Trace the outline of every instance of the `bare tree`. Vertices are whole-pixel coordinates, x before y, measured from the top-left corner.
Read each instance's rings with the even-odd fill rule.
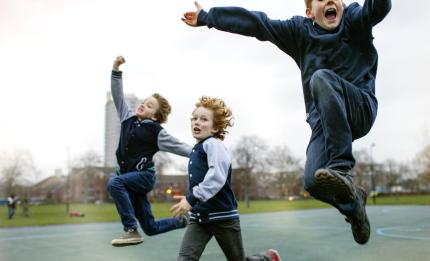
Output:
[[[275,171],[275,179],[272,183],[275,188],[279,191],[279,196],[283,198],[288,195],[299,194],[302,189],[302,180],[303,169],[301,165],[300,160],[295,158],[292,153],[287,146],[276,146],[271,149],[267,155],[267,164],[271,167],[271,171]]]
[[[430,145],[428,145],[420,152],[418,154],[416,158],[416,162],[418,167],[419,177],[419,179],[423,185],[427,187],[427,188],[430,187]]]
[[[372,162],[371,157],[369,151],[369,149],[365,148],[361,148],[363,149],[353,151],[353,154],[356,162],[354,167],[352,170],[352,172],[354,176],[354,182],[368,190],[371,189],[372,183],[372,169],[373,167],[371,166]]]
[[[93,187],[97,178],[97,173],[99,173],[98,167],[101,167],[102,161],[101,155],[94,151],[88,151],[79,158],[76,163],[76,167],[81,169],[80,174],[81,172],[82,183],[80,183],[84,186],[85,200],[86,204],[93,196]]]
[[[77,167],[85,168],[92,167],[97,167],[101,166],[102,162],[101,155],[94,151],[86,151],[82,156],[78,158],[78,160],[76,164]]]
[[[159,184],[165,184],[165,178],[164,176],[167,169],[173,165],[173,160],[169,153],[161,151],[159,151],[153,156],[154,166],[156,170],[158,183]],[[157,200],[161,200],[165,199],[166,195],[164,190],[158,186],[156,188],[151,191],[151,193]]]
[[[7,152],[3,152],[0,156],[0,183],[3,184],[3,190],[6,195],[12,194],[18,185],[28,184],[34,182],[38,172],[35,167],[32,155],[29,151],[25,150],[14,150]]]
[[[252,173],[256,171],[258,168],[262,168],[264,164],[264,155],[266,152],[267,146],[265,142],[260,138],[256,136],[242,136],[236,144],[233,149],[233,158],[235,162],[236,168],[241,169],[241,176],[245,179],[243,180],[244,190],[244,196],[247,208],[251,207],[250,206],[250,201],[249,192],[252,185]]]
[[[153,157],[153,159],[156,171],[159,176],[165,174],[166,169],[167,169],[175,164],[174,163],[172,157],[167,152],[159,151]]]
[[[384,179],[387,190],[391,190],[392,187],[399,185],[400,179],[401,177],[400,166],[396,161],[392,159],[389,159],[385,161],[383,165],[383,169],[386,175],[385,175]]]

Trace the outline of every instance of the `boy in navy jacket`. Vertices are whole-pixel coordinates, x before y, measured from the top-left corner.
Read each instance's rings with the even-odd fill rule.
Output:
[[[250,257],[245,257],[242,240],[237,203],[231,185],[231,177],[232,173],[231,160],[229,153],[222,141],[227,133],[226,128],[232,126],[231,120],[232,112],[221,99],[206,97],[201,97],[191,117],[191,132],[197,143],[192,150],[188,167],[189,181],[189,191],[188,196],[175,196],[181,200],[170,209],[174,216],[183,215],[190,211],[190,223],[183,238],[179,255],[177,261],[188,260],[198,260],[203,252],[206,245],[212,237],[215,237],[228,260],[270,260],[279,261],[280,257],[276,250],[270,249],[265,253],[254,255]]]
[[[372,28],[387,15],[391,7],[391,0],[365,0],[363,7],[356,3],[345,6],[342,0],[305,0],[306,8],[306,17],[296,16],[286,20],[271,20],[265,13],[247,10],[239,7],[224,7],[212,8],[206,13],[196,1],[197,10],[185,13],[182,21],[191,26],[203,26],[233,33],[254,37],[262,41],[270,41],[287,54],[292,57],[300,69],[307,117],[312,133],[306,154],[307,158],[305,168],[305,188],[312,196],[337,208],[350,224],[355,241],[360,244],[366,244],[370,236],[370,226],[365,209],[367,194],[362,188],[353,184],[351,172],[355,162],[352,152],[352,142],[368,133],[374,123],[377,112],[377,100],[375,96],[375,82],[377,67],[377,52],[373,44]]]
[[[185,227],[186,223],[186,217],[170,218],[155,220],[151,210],[151,206],[146,194],[152,190],[156,180],[153,156],[158,150],[174,153],[188,158],[192,147],[181,142],[166,132],[160,124],[166,121],[171,108],[167,100],[162,96],[156,93],[146,98],[140,105],[135,112],[130,111],[124,99],[122,79],[122,73],[118,67],[126,61],[122,56],[118,56],[114,62],[111,80],[111,90],[114,102],[121,124],[120,140],[116,154],[119,168],[118,175],[109,180],[108,187],[110,194],[114,200],[125,232],[121,238],[112,240],[112,246],[124,246],[142,243],[143,239],[137,230],[136,217],[143,231],[150,236]]]

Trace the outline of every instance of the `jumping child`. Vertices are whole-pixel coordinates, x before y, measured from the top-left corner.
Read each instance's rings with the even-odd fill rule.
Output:
[[[115,202],[125,233],[121,238],[112,240],[112,246],[123,246],[143,243],[143,238],[137,230],[136,217],[144,233],[150,236],[185,227],[187,221],[185,217],[179,217],[156,220],[152,214],[151,205],[146,194],[153,189],[156,181],[156,175],[152,156],[159,150],[173,153],[182,156],[189,157],[191,150],[191,146],[180,142],[168,133],[160,124],[166,122],[168,116],[171,111],[171,107],[166,99],[157,92],[148,97],[140,104],[135,112],[129,111],[128,107],[124,100],[122,76],[119,66],[126,61],[121,55],[114,60],[111,82],[111,90],[114,102],[121,124],[120,140],[116,154],[119,168],[118,175],[110,179],[108,185],[109,192]]]
[[[272,20],[263,12],[251,11],[238,7],[222,7],[212,8],[207,12],[195,1],[196,11],[186,12],[182,19],[186,24],[194,27],[201,26],[257,38],[262,41],[270,41],[287,54],[292,57],[301,70],[302,84],[307,115],[306,120],[310,126],[312,133],[306,154],[305,177],[305,188],[312,196],[337,208],[350,224],[355,241],[360,244],[368,243],[370,235],[370,225],[365,209],[367,194],[362,187],[354,185],[351,170],[356,162],[352,153],[352,142],[368,133],[374,123],[377,112],[377,100],[375,96],[375,84],[378,56],[373,43],[372,28],[385,18],[391,8],[391,0],[365,0],[362,7],[357,2],[346,6],[342,0],[305,0],[306,10],[306,17],[296,16],[286,20]]]
[[[232,112],[221,99],[206,97],[201,97],[192,114],[191,123],[192,136],[196,139],[197,143],[192,150],[188,167],[189,179],[189,191],[188,196],[175,196],[181,200],[170,209],[174,216],[184,215],[190,210],[190,222],[183,238],[179,254],[178,261],[191,260],[198,260],[203,252],[206,245],[212,237],[215,237],[227,259],[232,261],[251,260],[280,260],[277,250],[269,249],[266,253],[245,257],[242,239],[237,203],[231,185],[232,168],[230,155],[222,141],[227,133],[226,128],[232,126]]]

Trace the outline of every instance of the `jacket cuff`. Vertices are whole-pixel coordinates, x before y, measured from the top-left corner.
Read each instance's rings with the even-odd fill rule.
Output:
[[[122,76],[122,71],[113,71],[112,69],[112,76],[117,78],[121,78]]]
[[[186,198],[189,204],[193,207],[194,207],[194,205],[199,201],[192,193],[190,194],[186,197]]]
[[[204,10],[202,9],[199,13],[197,20],[197,26],[203,26],[207,25],[207,21],[208,13]]]

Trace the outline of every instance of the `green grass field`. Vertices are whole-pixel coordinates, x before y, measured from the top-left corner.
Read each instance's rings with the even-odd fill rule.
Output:
[[[30,211],[30,217],[23,217],[22,210],[19,205],[17,211],[12,221],[7,219],[7,206],[0,206],[0,228],[10,227],[31,226],[62,224],[68,224],[91,223],[120,221],[114,204],[104,204],[100,205],[88,204],[72,204],[69,211],[77,211],[85,213],[85,217],[71,217],[67,214],[65,205],[47,205],[31,206]],[[292,201],[282,200],[273,200],[251,201],[250,208],[246,208],[245,203],[239,201],[239,212],[243,214],[297,210],[321,208],[326,208],[331,206],[313,199],[307,199],[305,200],[296,200]],[[378,197],[376,200],[377,205],[430,205],[430,195],[425,195],[421,196]],[[157,218],[170,217],[169,209],[174,202],[168,202],[166,203],[155,203],[152,205],[154,216]],[[367,204],[372,205],[373,203],[370,197]]]

